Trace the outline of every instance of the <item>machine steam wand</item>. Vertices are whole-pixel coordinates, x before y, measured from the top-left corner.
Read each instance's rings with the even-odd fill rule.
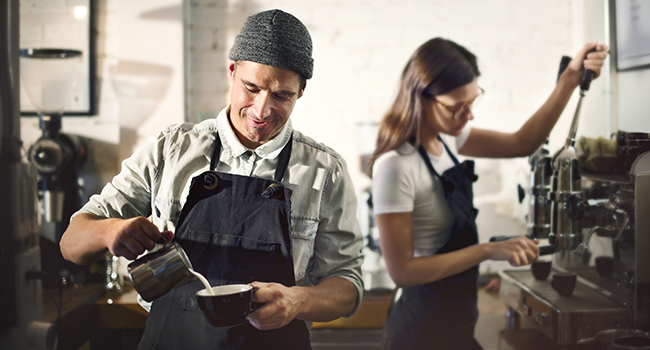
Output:
[[[549,194],[551,205],[551,231],[549,235],[549,242],[555,246],[557,250],[574,250],[581,241],[581,230],[580,219],[584,212],[584,194],[581,189],[577,158],[574,146],[579,119],[582,100],[589,89],[594,74],[592,70],[584,69],[581,79],[580,88],[580,96],[568,136],[564,146],[554,155],[552,160],[553,172],[551,190]],[[568,59],[563,58],[563,63]]]

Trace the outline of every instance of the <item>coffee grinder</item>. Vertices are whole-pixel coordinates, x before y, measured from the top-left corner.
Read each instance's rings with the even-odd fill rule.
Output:
[[[29,148],[28,157],[38,172],[38,198],[41,203],[41,242],[43,269],[66,278],[77,269],[62,258],[58,245],[61,236],[67,227],[70,216],[81,207],[81,195],[77,171],[85,161],[87,149],[82,137],[60,133],[63,112],[79,77],[81,70],[82,52],[77,50],[59,49],[20,49],[20,70],[21,80],[29,98],[39,115],[39,125],[43,135]]]

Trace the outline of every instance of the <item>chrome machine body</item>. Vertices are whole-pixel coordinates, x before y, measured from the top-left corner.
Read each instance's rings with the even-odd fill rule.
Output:
[[[551,277],[546,280],[538,280],[527,270],[501,271],[500,297],[509,307],[509,324],[513,330],[524,327],[538,329],[560,347],[573,348],[592,341],[599,331],[616,328],[637,328],[648,331],[650,324],[650,150],[638,155],[630,167],[617,173],[591,174],[580,168],[574,147],[580,107],[591,78],[583,76],[579,102],[566,143],[550,160],[553,169],[550,188],[546,187],[543,167],[549,162],[547,154],[539,151],[531,160],[532,169],[530,194],[531,203],[527,233],[529,237],[544,238],[542,227],[549,227],[548,240],[554,247],[552,276],[555,272],[574,272],[577,276],[577,284],[571,296],[562,296],[551,287]],[[541,215],[545,203],[549,204],[550,215]],[[548,202],[544,202],[544,191],[548,193]]]
[[[638,328],[646,330],[650,328],[650,210],[650,152],[646,152],[637,158],[628,175],[580,174],[581,191],[570,200],[565,202],[574,204],[565,206],[564,198],[556,198],[555,207],[570,219],[565,221],[566,225],[551,233],[564,238],[553,242],[557,250],[553,257],[553,271],[570,271],[578,274],[578,282],[572,296],[561,296],[551,287],[550,278],[544,281],[536,280],[530,271],[501,271],[500,297],[510,308],[511,325],[516,325],[523,319],[528,326],[539,330],[561,346],[573,346],[592,339],[598,331],[615,328]],[[576,252],[584,242],[582,256]],[[582,228],[578,234],[571,232],[578,227]]]
[[[529,209],[526,230],[526,236],[536,238],[547,238],[550,232],[550,208],[549,193],[551,185],[551,176],[553,171],[551,161],[551,157],[547,147],[548,139],[545,144],[539,147],[537,151],[530,157],[529,162],[531,166],[530,182],[528,192]],[[520,189],[521,201],[524,197],[524,190]]]

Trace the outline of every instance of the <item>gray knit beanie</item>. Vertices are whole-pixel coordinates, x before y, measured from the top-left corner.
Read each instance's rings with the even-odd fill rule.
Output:
[[[292,15],[277,9],[273,9],[252,15],[247,18],[229,53],[229,59],[236,61],[240,60],[249,61],[291,70],[299,73],[307,79],[311,79],[313,70],[312,43],[311,37],[305,25],[298,19]]]

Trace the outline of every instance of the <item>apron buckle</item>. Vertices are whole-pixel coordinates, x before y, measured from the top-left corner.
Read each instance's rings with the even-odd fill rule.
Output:
[[[211,190],[215,189],[218,185],[219,181],[217,176],[216,175],[212,173],[208,173],[203,176],[203,187],[207,190]]]
[[[284,190],[283,192],[284,187],[281,185],[277,183],[273,183],[267,187],[262,193],[263,198],[278,199],[283,199],[284,197]]]

